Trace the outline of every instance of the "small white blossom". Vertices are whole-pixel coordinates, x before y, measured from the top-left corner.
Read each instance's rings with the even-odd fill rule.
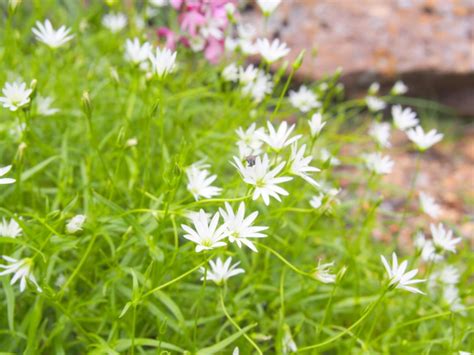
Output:
[[[261,157],[256,157],[254,164],[248,165],[244,167],[241,161],[235,156],[233,165],[237,168],[245,183],[249,184],[254,186],[253,200],[257,199],[261,196],[264,201],[265,205],[269,205],[270,201],[270,196],[281,202],[280,195],[287,196],[288,192],[279,186],[278,184],[292,180],[292,177],[284,177],[286,176],[277,177],[284,167],[287,162],[282,162],[277,166],[271,170],[268,156],[265,154],[262,159]]]
[[[402,95],[408,92],[408,88],[401,80],[397,80],[391,90],[391,93],[394,95]]]
[[[240,126],[236,131],[239,138],[237,145],[239,149],[240,157],[244,158],[251,155],[257,155],[261,153],[261,148],[264,143],[260,140],[260,136],[264,133],[264,129],[261,127],[256,129],[256,124],[252,123],[245,131]]]
[[[336,274],[332,274],[330,271],[334,264],[334,262],[321,264],[321,259],[320,261],[319,259],[317,268],[315,269],[313,273],[313,277],[323,283],[335,283],[336,279]]]
[[[148,4],[149,4],[156,7],[163,7],[168,5],[169,4],[169,0],[148,0]]]
[[[321,120],[323,119],[322,113],[318,112],[313,114],[310,120],[308,120],[308,123],[310,127],[311,136],[313,137],[318,136],[326,124],[326,122]]]
[[[324,162],[330,160],[330,165],[335,166],[337,166],[341,164],[341,161],[325,148],[322,148],[319,153],[319,159]]]
[[[459,290],[456,286],[452,285],[447,285],[443,290],[443,298],[453,312],[458,312],[464,315],[465,315],[465,306],[463,305],[459,295]]]
[[[295,142],[292,146],[289,168],[290,173],[298,176],[302,178],[312,185],[318,188],[319,184],[315,180],[308,175],[309,173],[318,172],[321,170],[309,165],[314,157],[310,156],[304,157],[306,146],[304,143],[299,149],[299,151]]]
[[[375,153],[371,153],[364,156],[366,167],[372,172],[379,174],[387,174],[391,173],[394,165],[394,163],[389,156],[384,156],[377,152]]]
[[[285,355],[297,352],[298,350],[297,346],[292,336],[289,326],[286,324],[284,324],[284,334],[282,340],[282,354]]]
[[[461,242],[462,238],[461,237],[453,238],[453,234],[452,230],[448,230],[444,228],[443,224],[439,223],[438,225],[430,224],[430,228],[432,235],[434,246],[442,250],[451,252],[456,254],[456,245]]]
[[[441,209],[439,205],[435,202],[434,198],[429,195],[422,192],[420,192],[419,195],[419,199],[422,211],[431,217],[432,218],[437,219],[441,213]]]
[[[369,95],[375,95],[379,92],[380,88],[380,84],[377,82],[373,82],[369,87],[368,91]]]
[[[313,109],[321,106],[321,103],[317,99],[316,95],[310,90],[306,86],[302,85],[298,91],[290,91],[289,96],[289,100],[291,105],[296,108],[300,110],[301,112],[306,113]]]
[[[224,68],[222,72],[222,78],[226,81],[237,82],[239,79],[239,69],[235,63],[231,63]]]
[[[17,82],[9,83],[7,82],[2,90],[4,96],[0,97],[0,101],[3,105],[4,108],[8,108],[11,111],[15,111],[22,107],[26,105],[30,102],[30,96],[32,92],[31,88],[27,89],[25,82]]]
[[[15,238],[22,235],[22,229],[15,219],[11,218],[8,222],[4,217],[1,224],[0,222],[0,236],[3,237]]]
[[[55,114],[59,112],[60,111],[58,108],[50,107],[53,102],[53,98],[51,97],[43,97],[38,95],[36,99],[37,105],[37,111],[39,115],[46,116],[50,116]]]
[[[385,257],[381,255],[381,259],[384,266],[389,277],[390,281],[390,286],[397,288],[403,289],[410,292],[424,294],[423,292],[416,288],[411,285],[423,282],[426,280],[416,279],[412,278],[418,273],[418,269],[410,270],[412,271],[405,272],[409,263],[405,259],[399,266],[397,256],[394,251],[392,255],[392,265],[390,266]]]
[[[320,195],[316,195],[311,198],[309,204],[310,202],[311,207],[312,207],[315,209],[319,209],[322,205],[322,203],[324,196],[323,194],[318,194]]]
[[[228,230],[228,238],[229,242],[237,244],[240,249],[243,243],[254,252],[258,252],[257,249],[253,243],[249,238],[263,238],[267,236],[260,232],[269,228],[265,226],[253,226],[252,224],[258,216],[258,212],[256,211],[245,217],[245,205],[243,201],[240,204],[236,214],[229,203],[225,202],[225,210],[221,208],[219,210]]]
[[[12,184],[16,182],[16,180],[11,178],[3,178],[1,177],[5,175],[11,170],[12,166],[10,164],[9,166],[1,167],[0,168],[0,185],[8,184]]]
[[[66,229],[67,233],[72,234],[76,233],[77,232],[82,231],[83,227],[84,224],[87,218],[85,215],[77,215],[70,219],[66,225]]]
[[[256,68],[252,65],[250,65],[245,68],[241,67],[239,67],[239,82],[243,85],[249,84],[256,80],[257,76],[259,72],[258,68]]]
[[[370,127],[369,130],[369,135],[375,139],[380,146],[385,147],[389,147],[391,146],[390,139],[390,124],[385,122],[373,122]]]
[[[443,137],[443,134],[439,133],[434,129],[433,129],[428,132],[426,134],[421,126],[416,126],[415,128],[408,131],[406,133],[409,139],[422,151],[426,150],[435,144],[441,141]]]
[[[186,225],[180,225],[186,233],[183,237],[197,244],[195,248],[196,253],[204,250],[208,250],[227,245],[223,240],[228,236],[227,227],[225,224],[218,227],[220,216],[218,212],[210,219],[208,217],[205,211],[201,209],[197,215],[192,215],[191,220],[194,226],[194,229]]]
[[[260,8],[266,17],[267,16],[268,16],[275,11],[275,9],[279,6],[282,1],[283,0],[257,0],[257,3]]]
[[[260,54],[264,59],[267,63],[271,63],[275,62],[284,57],[291,51],[287,46],[286,43],[282,42],[278,39],[274,39],[271,43],[266,39],[258,39],[256,42],[256,46]]]
[[[157,75],[159,78],[163,78],[169,73],[173,72],[176,67],[176,59],[177,51],[173,52],[167,48],[161,49],[157,47],[154,55],[152,51],[149,55],[149,59],[151,63],[153,73]]]
[[[409,129],[418,125],[419,121],[417,118],[417,114],[412,110],[408,107],[404,109],[399,105],[393,106],[391,111],[394,123],[397,128],[403,131]]]
[[[137,37],[132,40],[127,38],[125,45],[125,59],[133,64],[137,65],[143,62],[147,61],[151,53],[152,47],[150,43],[146,42],[145,41],[142,45]]]
[[[459,270],[455,267],[451,265],[447,265],[440,270],[441,271],[436,271],[431,274],[429,278],[429,287],[434,288],[438,283],[442,283],[444,285],[455,285],[459,283],[460,278],[460,274]]]
[[[370,111],[375,112],[385,109],[386,105],[386,103],[381,99],[377,97],[373,96],[368,96],[365,98],[367,106],[368,107]]]
[[[186,173],[188,181],[187,189],[193,194],[195,200],[199,200],[200,196],[208,199],[213,197],[219,195],[222,189],[211,185],[217,178],[217,175],[210,175],[211,173],[206,169],[201,168],[201,166],[197,163],[192,165],[186,169]]]
[[[278,152],[285,147],[290,145],[300,139],[302,135],[297,135],[290,138],[290,136],[296,126],[294,124],[289,127],[286,121],[283,121],[278,128],[278,130],[275,129],[270,121],[267,121],[267,126],[269,133],[260,134],[260,139],[270,146],[274,150]]]
[[[18,260],[7,256],[3,255],[3,259],[10,263],[10,265],[6,265],[0,264],[0,268],[5,270],[0,272],[0,276],[8,275],[9,274],[13,274],[10,284],[12,285],[18,280],[20,280],[20,292],[24,291],[27,283],[27,279],[36,286],[38,292],[42,292],[41,288],[38,284],[35,277],[32,272],[33,262],[32,258],[26,258]]]
[[[243,95],[250,95],[253,99],[255,103],[260,103],[264,99],[265,95],[272,93],[274,84],[270,75],[262,71],[258,71],[257,75],[254,81],[247,84],[242,88]]]
[[[33,28],[32,31],[35,35],[37,40],[41,42],[54,49],[60,47],[72,39],[75,35],[70,35],[70,29],[65,27],[66,26],[61,26],[58,30],[54,30],[54,29],[50,21],[47,19],[43,24],[37,20],[36,24],[36,28]]]
[[[231,265],[233,259],[229,256],[224,263],[219,257],[214,260],[209,260],[210,270],[207,270],[203,267],[200,268],[200,271],[203,275],[201,281],[205,280],[209,280],[215,282],[218,286],[224,282],[231,277],[241,274],[245,272],[242,268],[237,268],[240,262]]]
[[[112,33],[116,33],[122,30],[127,24],[127,18],[125,14],[121,13],[111,13],[104,15],[102,19],[102,25],[112,32]]]

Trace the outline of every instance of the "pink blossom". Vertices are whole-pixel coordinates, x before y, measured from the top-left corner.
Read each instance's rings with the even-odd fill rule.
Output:
[[[165,39],[165,46],[170,49],[174,51],[176,47],[176,40],[174,32],[170,29],[166,27],[162,27],[157,30],[157,34],[159,38],[161,38]]]
[[[210,62],[214,64],[217,63],[220,57],[224,51],[224,41],[222,40],[217,40],[212,37],[210,37],[208,41],[208,44],[204,50],[205,58]]]

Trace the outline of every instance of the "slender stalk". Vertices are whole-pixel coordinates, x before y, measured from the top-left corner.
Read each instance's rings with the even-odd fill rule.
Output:
[[[318,348],[323,347],[332,343],[350,332],[362,323],[380,303],[383,299],[387,291],[387,288],[384,288],[384,290],[376,301],[370,305],[366,312],[354,323],[348,328],[334,336],[320,343],[308,346],[298,349],[298,352],[301,352],[311,350]]]
[[[310,278],[314,280],[314,278],[311,273],[306,272],[301,270],[292,264],[287,260],[280,254],[278,252],[264,244],[258,243],[257,244],[257,245],[262,247],[267,250],[279,259],[292,270],[299,274]]]
[[[237,330],[242,331],[242,329],[233,319],[228,312],[225,306],[223,292],[221,288],[220,297],[221,306],[227,318]],[[245,333],[243,333],[244,338],[254,347],[258,354],[263,355],[263,353],[256,343]]]

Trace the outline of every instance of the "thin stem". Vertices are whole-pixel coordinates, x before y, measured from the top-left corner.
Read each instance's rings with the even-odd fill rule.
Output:
[[[292,67],[290,74],[287,79],[283,89],[280,95],[275,108],[273,112],[270,117],[271,122],[272,121],[277,112],[278,112],[284,97],[287,91],[291,81],[294,75],[295,71],[296,70]]]
[[[173,284],[197,270],[206,263],[208,262],[208,260],[212,257],[209,257],[204,261],[199,264],[193,268],[189,270],[177,277],[153,289],[149,291],[142,296],[141,295],[142,300],[143,298],[147,297],[157,291],[169,286],[169,285]]]
[[[221,290],[220,295],[221,306],[227,318],[232,324],[235,328],[241,332],[242,332],[242,328],[235,322],[228,312],[225,306],[223,292],[222,288]],[[243,333],[243,335],[248,342],[255,348],[258,354],[263,355],[263,353],[256,343],[245,333]]]
[[[335,341],[345,335],[349,333],[366,319],[371,313],[374,309],[382,300],[387,292],[387,288],[384,288],[384,290],[379,297],[367,310],[359,319],[348,328],[323,342],[308,346],[299,349],[298,352],[302,352],[322,347],[327,345]]]
[[[292,264],[287,260],[280,254],[278,252],[264,244],[258,243],[257,244],[257,245],[262,247],[267,250],[278,258],[286,265],[291,269],[297,273],[304,276],[308,277],[314,280],[314,278],[312,274],[301,270]]]

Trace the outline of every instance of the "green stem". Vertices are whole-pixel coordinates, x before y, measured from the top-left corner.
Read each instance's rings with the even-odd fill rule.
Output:
[[[367,318],[383,299],[387,291],[386,287],[377,300],[373,303],[369,307],[365,313],[354,323],[348,328],[334,336],[320,343],[308,346],[298,349],[298,352],[302,352],[322,347],[332,343],[346,334],[350,333],[351,331],[359,325]]]
[[[314,280],[314,278],[312,274],[301,270],[292,264],[287,260],[280,254],[278,252],[264,244],[258,243],[256,243],[257,245],[262,247],[267,250],[274,255],[279,259],[292,270],[299,274],[310,278]]]
[[[225,306],[223,292],[221,288],[220,296],[221,306],[227,318],[238,331],[242,332],[242,328],[235,322],[228,312]],[[256,343],[245,333],[243,333],[244,338],[255,348],[258,354],[263,355],[263,353]]]

